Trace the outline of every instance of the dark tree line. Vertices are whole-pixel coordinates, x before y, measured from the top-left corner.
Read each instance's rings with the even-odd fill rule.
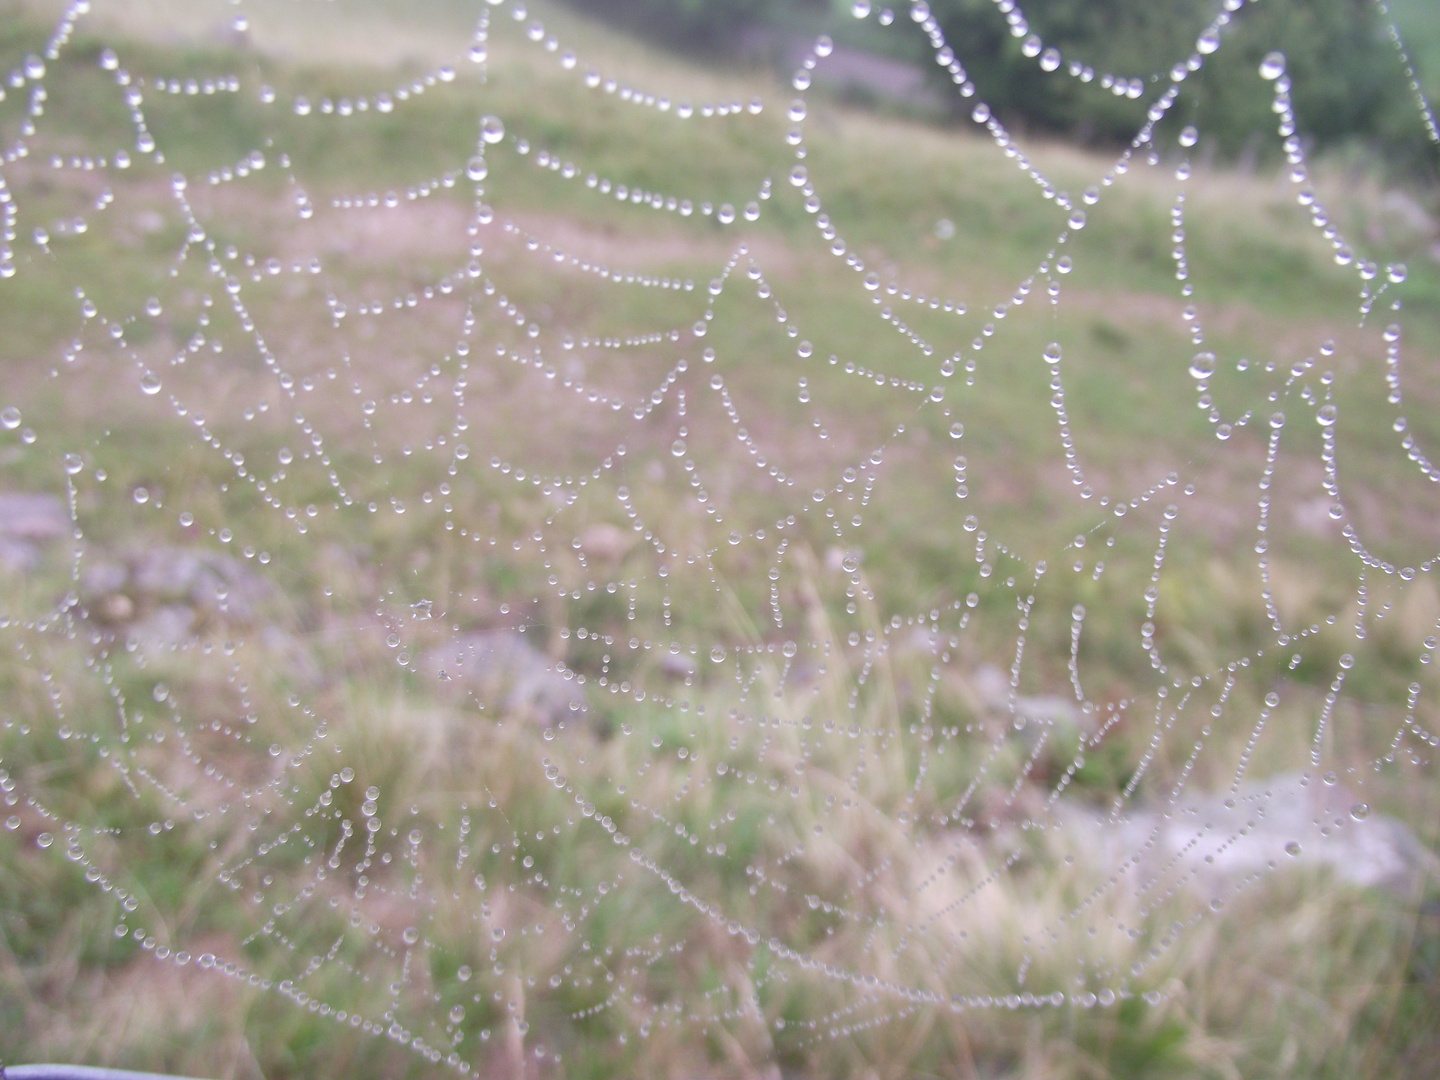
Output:
[[[1014,36],[1004,14],[993,0],[933,0],[932,11],[978,89],[1005,122],[1021,128],[1074,137],[1086,142],[1112,144],[1131,137],[1143,118],[1143,108],[1169,80],[1171,68],[1198,55],[1204,63],[1186,79],[1187,88],[1171,122],[1195,124],[1222,158],[1240,156],[1257,133],[1273,129],[1272,99],[1257,73],[1263,58],[1272,51],[1284,52],[1294,106],[1303,134],[1321,148],[1357,139],[1418,166],[1426,157],[1424,134],[1398,57],[1374,0],[1257,0],[1238,11],[1222,30],[1220,47],[1210,54],[1197,52],[1197,40],[1221,9],[1218,3],[1193,0],[1031,0],[1022,7],[1029,22],[1027,35]],[[1086,85],[1058,71],[1044,75],[1024,52],[1024,39],[1031,33],[1097,72],[1097,81]],[[1117,96],[1097,85],[1100,72],[1145,79],[1141,102]]]
[[[732,53],[747,31],[757,26],[787,21],[793,9],[800,8],[811,13],[824,13],[830,6],[830,0],[566,0],[570,5],[646,37],[691,51],[720,56]]]
[[[1168,82],[1171,68],[1196,54],[1197,37],[1222,9],[1220,0],[1026,0],[1020,6],[1028,23],[1024,34],[1013,34],[1011,0],[929,0],[929,9],[973,85],[1003,123],[1016,130],[1055,135],[1094,145],[1115,145],[1130,138],[1143,121],[1145,107]],[[1191,77],[1169,125],[1196,124],[1215,156],[1234,159],[1261,149],[1256,134],[1272,129],[1271,98],[1257,74],[1263,56],[1277,50],[1286,54],[1292,99],[1304,135],[1320,149],[1347,143],[1363,144],[1406,169],[1434,175],[1436,156],[1425,137],[1395,49],[1374,0],[1250,0],[1223,29],[1221,45]],[[760,26],[799,27],[808,19],[846,27],[850,42],[864,46],[874,21],[856,24],[847,15],[851,0],[567,0],[574,6],[673,46],[720,56],[736,49],[747,33]],[[1031,33],[1061,51],[1066,64],[1046,74],[1024,48]],[[1099,85],[1102,73],[1144,79],[1144,93],[1139,101],[1113,94]],[[951,75],[935,63],[922,35],[907,27],[901,33],[914,44],[914,59],[948,84]],[[1072,59],[1093,70],[1097,78],[1085,84],[1064,74]],[[889,0],[898,22],[910,23],[909,0]],[[958,111],[969,109],[958,95],[951,96]]]

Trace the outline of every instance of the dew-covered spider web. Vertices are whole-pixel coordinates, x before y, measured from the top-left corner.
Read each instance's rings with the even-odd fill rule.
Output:
[[[1134,142],[1104,159],[1007,132],[923,2],[835,15],[927,41],[968,121],[942,130],[841,110],[824,86],[845,50],[819,36],[788,78],[689,71],[598,33],[568,11],[506,2],[436,4],[405,20],[351,0],[182,7],[81,0],[8,9],[0,115],[1,553],[4,557],[0,871],[49,903],[7,899],[6,963],[23,970],[26,935],[106,976],[109,999],[173,990],[246,1028],[257,1060],[272,1030],[295,1076],[324,1066],[421,1075],[950,1075],[1092,1030],[1146,1032],[1225,994],[1214,958],[1339,947],[1306,939],[1295,904],[1418,906],[1432,870],[1439,527],[1435,267],[1409,259],[1308,156],[1280,41],[1235,92],[1269,103],[1260,180],[1208,167],[1188,94],[1248,10],[1242,0],[1208,6],[1192,51],[1139,71],[1099,72],[1032,34],[1019,5],[997,1],[1039,84],[1133,103]],[[34,996],[4,1016],[46,1056],[107,1054],[79,1018],[42,1039],[65,994],[15,981]],[[1391,31],[1420,129],[1440,140],[1404,43]]]

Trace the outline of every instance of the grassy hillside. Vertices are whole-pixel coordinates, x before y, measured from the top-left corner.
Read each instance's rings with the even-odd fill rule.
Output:
[[[1432,101],[1440,92],[1440,27],[1440,8],[1431,0],[1395,0],[1387,4],[1428,96]]]
[[[1302,774],[1315,802],[1305,848],[1395,824],[1433,850],[1440,828],[1433,760],[1436,507],[1427,448],[1440,444],[1440,273],[1424,200],[1325,161],[1298,178],[1209,171],[1169,141],[1120,160],[921,126],[807,97],[753,73],[693,69],[554,10],[431,1],[399,20],[388,5],[246,4],[243,30],[231,4],[104,3],[0,103],[15,273],[0,284],[1,491],[50,496],[61,525],[4,531],[0,874],[0,1062],[62,1059],[210,1076],[1422,1076],[1437,1059],[1434,885],[1420,851],[1404,886],[1361,888],[1298,856],[1210,896],[1131,836],[1119,871],[1074,831],[1093,817],[1174,813]],[[0,4],[0,70],[43,56],[60,8]],[[489,18],[483,65],[468,58],[479,12]],[[1328,819],[1332,788],[1364,811]]]

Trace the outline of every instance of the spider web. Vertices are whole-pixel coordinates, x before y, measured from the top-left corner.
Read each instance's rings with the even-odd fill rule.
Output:
[[[15,326],[38,288],[67,297],[45,348],[5,392],[6,486],[63,498],[64,536],[6,598],[5,830],[112,905],[98,940],[312,1018],[332,1037],[396,1048],[449,1072],[558,1071],[647,1051],[742,1072],[775,1061],[827,1061],[864,1040],[982,1017],[1164,1006],[1229,916],[1288,874],[1353,860],[1408,783],[1425,787],[1434,733],[1435,549],[1425,347],[1411,360],[1402,264],[1372,259],[1316,194],[1281,52],[1266,57],[1250,90],[1273,101],[1285,217],[1313,227],[1293,244],[1295,289],[1349,290],[1353,306],[1325,322],[1239,319],[1228,284],[1202,276],[1225,243],[1201,230],[1228,196],[1189,161],[1205,134],[1181,123],[1188,85],[1244,10],[1228,1],[1186,57],[1163,58],[1155,73],[1098,73],[1031,34],[1019,6],[997,3],[1040,79],[1068,78],[1137,103],[1135,140],[1106,167],[1016,139],[995,117],[923,2],[892,12],[858,0],[852,16],[929,39],[979,135],[973,190],[947,190],[931,135],[879,138],[869,189],[809,94],[837,50],[819,37],[783,92],[634,86],[519,4],[473,4],[468,36],[443,34],[455,57],[412,76],[281,72],[247,54],[198,75],[104,23],[105,5],[80,0],[24,51],[5,87],[1,304]],[[1115,306],[1116,232],[1142,210],[1170,291]],[[240,4],[232,32],[252,38],[343,26],[344,11]],[[889,236],[880,172],[896,172],[955,210]],[[1035,239],[1027,266],[972,246],[937,273],[936,257],[1012,220]],[[384,161],[352,164],[345,147],[396,119],[444,141],[421,150],[400,135]],[[626,142],[716,159],[688,170],[625,155]],[[238,116],[208,157],[196,157],[194,132]],[[436,100],[466,117],[464,132],[432,125]],[[1395,33],[1425,130],[1436,123]],[[80,48],[90,82],[58,79]],[[89,94],[84,123],[63,104]]]

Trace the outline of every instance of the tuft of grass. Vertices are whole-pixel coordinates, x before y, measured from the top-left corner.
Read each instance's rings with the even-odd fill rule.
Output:
[[[1243,758],[1257,777],[1305,763],[1343,655],[1357,656],[1318,758],[1436,842],[1433,764],[1395,759],[1409,684],[1425,688],[1415,724],[1435,729],[1426,638],[1440,614],[1434,589],[1367,578],[1370,636],[1357,644],[1353,554],[1299,511],[1321,493],[1313,401],[1285,388],[1290,369],[1332,339],[1339,456],[1380,559],[1418,563],[1431,525],[1376,382],[1385,350],[1354,318],[1354,287],[1283,181],[1203,171],[1186,181],[1185,226],[1195,297],[1177,296],[1171,245],[1176,163],[1135,159],[1059,249],[1065,213],[986,139],[813,101],[804,160],[830,220],[882,283],[868,291],[791,185],[784,88],[765,85],[760,117],[684,122],[618,101],[497,28],[485,79],[465,68],[389,114],[305,118],[246,93],[193,98],[146,91],[146,115],[166,158],[102,172],[116,199],[104,224],[44,251],[22,243],[16,278],[0,283],[5,393],[38,440],[0,433],[0,485],[73,497],[78,539],[55,543],[30,573],[5,577],[0,746],[0,1059],[59,1057],[206,1076],[438,1076],[452,1052],[482,1075],[856,1076],[1418,1075],[1433,1063],[1435,922],[1423,904],[1278,872],[1212,911],[1186,892],[1080,861],[1044,802],[1061,785],[1084,807],[1163,801],[1176,783],[1223,791]],[[430,0],[413,20],[361,3],[347,15],[253,0],[246,47],[217,33],[231,7],[129,1],[83,23],[58,60],[45,116],[57,154],[134,143],[134,128],[98,56],[109,45],[136,76],[203,79],[226,71],[312,102],[412,88],[474,29],[470,6]],[[89,569],[158,545],[228,551],[278,593],[253,621],[215,615],[192,639],[133,644],[76,600]],[[592,715],[560,729],[424,676],[418,657],[456,633],[512,626],[587,687]],[[752,78],[680,66],[546,6],[536,17],[587,45],[588,62],[693,101],[750,101]],[[1221,443],[1188,376],[1195,319],[1223,361],[1210,392],[1231,416],[1275,392],[1293,416],[1275,466],[1267,585],[1253,556],[1270,409]],[[1428,403],[1440,333],[1437,280],[1414,236],[1383,236],[1374,257],[1405,260],[1406,394]],[[94,172],[48,169],[38,152],[5,168],[26,230],[94,204]],[[616,183],[742,209],[773,179],[760,219],[740,230],[605,199],[581,185],[590,170]],[[1023,725],[979,685],[990,667],[1020,695],[1068,695],[1077,604],[1086,610],[1077,655],[1090,712]],[[1318,165],[1312,180],[1338,228],[1363,231],[1385,193]],[[476,194],[459,177],[485,112],[502,116],[511,139],[486,154],[494,221],[469,235]],[[1059,145],[1026,148],[1037,170],[1077,199],[1114,165]],[[0,57],[24,56],[46,38],[49,7],[0,7]],[[610,271],[671,278],[679,289],[621,288],[546,260],[542,240]],[[1044,349],[1054,342],[1083,477],[1065,467]],[[640,417],[591,408],[578,384],[642,404],[674,373],[661,402]],[[1169,735],[1154,659],[1192,693]],[[194,245],[170,184],[176,171],[214,249]],[[794,496],[818,488],[859,525],[845,531]],[[126,331],[124,349],[82,311],[77,288]],[[1262,587],[1304,645],[1278,650]],[[255,151],[266,163],[243,183],[207,183]],[[1041,271],[1063,253],[1075,261],[1054,304]],[[352,212],[334,203],[394,192],[396,209]],[[1153,598],[1147,596],[1169,504],[1178,507]],[[585,550],[596,525],[626,538],[609,556]],[[1435,410],[1413,407],[1409,431],[1434,444]],[[467,277],[473,243],[504,299]],[[693,500],[693,478],[730,519],[718,525]],[[622,350],[572,339],[665,335]],[[579,166],[575,180],[537,165],[541,151]],[[21,123],[15,94],[0,106],[5,141]],[[965,302],[963,315],[916,304],[915,295]],[[243,282],[244,315],[228,305],[225,276]],[[882,310],[935,348],[912,349]],[[135,393],[145,370],[163,378],[160,395]],[[1206,721],[1239,657],[1222,716]],[[679,455],[677,388],[689,395]]]

